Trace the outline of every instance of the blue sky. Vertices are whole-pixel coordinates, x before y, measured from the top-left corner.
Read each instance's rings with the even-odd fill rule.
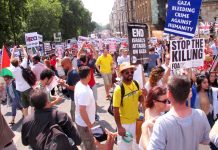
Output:
[[[112,10],[113,5],[114,1],[115,0],[82,0],[83,3],[86,9],[87,8],[91,13],[92,11],[92,20],[100,24],[105,25],[108,23],[109,23],[109,16]]]

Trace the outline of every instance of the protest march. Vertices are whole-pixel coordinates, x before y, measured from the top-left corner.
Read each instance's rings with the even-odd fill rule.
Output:
[[[155,29],[148,23],[128,18],[132,16],[127,14],[126,23],[122,26],[120,22],[125,21],[123,17],[118,21],[119,31],[113,32],[112,27],[107,30],[96,29],[89,32],[83,32],[82,28],[70,38],[66,38],[66,32],[56,29],[50,41],[47,35],[36,28],[32,30],[22,30],[21,39],[17,41],[14,39],[1,41],[0,58],[0,150],[138,150],[218,150],[218,32],[217,19],[212,25],[199,19],[204,3],[200,0],[193,1],[189,0],[167,0],[166,5],[166,13],[162,31],[155,34]],[[137,4],[137,0],[132,4],[128,2],[120,2],[119,6],[122,10],[125,6],[132,14],[135,10],[131,8]],[[70,2],[54,1],[54,3],[71,6]],[[117,7],[118,2],[114,0],[113,4]],[[66,24],[71,21],[62,19]],[[78,22],[79,26],[83,26],[83,22]],[[153,0],[151,7],[155,5]],[[81,5],[81,9],[87,5]],[[1,33],[7,29],[3,28]],[[64,7],[67,12],[68,7]],[[126,30],[126,34],[122,33]]]

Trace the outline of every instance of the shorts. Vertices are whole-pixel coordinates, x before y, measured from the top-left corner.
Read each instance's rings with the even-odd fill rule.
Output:
[[[102,77],[105,85],[111,85],[112,83],[112,74],[111,73],[107,74],[103,74],[102,72]]]
[[[77,128],[77,130],[82,140],[81,146],[82,150],[97,150],[96,147],[95,142],[94,144],[94,139],[92,134],[89,130],[88,127],[83,127],[76,124]]]
[[[32,88],[29,89],[25,91],[21,92],[20,91],[21,97],[22,106],[25,108],[29,108],[27,107],[32,106],[30,99],[30,93],[32,90]]]
[[[136,136],[135,131],[136,133],[135,129],[136,131],[136,121],[135,123],[129,124],[122,124],[122,127],[126,129],[125,130],[131,133],[133,137],[133,141],[129,143],[127,143],[123,140],[121,136],[118,135],[117,142],[118,150],[138,150],[139,148],[136,142]]]

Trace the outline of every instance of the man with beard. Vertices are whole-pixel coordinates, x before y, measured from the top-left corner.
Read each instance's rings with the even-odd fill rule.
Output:
[[[126,150],[132,150],[136,149],[137,145],[136,144],[136,137],[135,133],[136,125],[136,121],[139,117],[139,113],[138,109],[139,103],[143,103],[143,100],[142,91],[138,88],[139,86],[137,82],[133,80],[133,75],[135,70],[135,66],[130,65],[130,63],[122,63],[120,66],[120,70],[119,70],[122,77],[122,81],[120,85],[115,88],[113,98],[114,115],[115,121],[117,125],[118,131],[118,135],[119,133],[117,144],[118,142],[118,149],[121,150],[125,149]],[[130,136],[134,140],[130,141],[125,140],[126,135],[127,136]],[[121,88],[125,89],[123,94]]]
[[[66,81],[61,79],[60,82],[59,80],[60,85],[65,86],[68,91],[69,94],[72,101],[71,102],[71,111],[70,109],[71,116],[73,123],[75,120],[75,109],[74,94],[74,90],[76,83],[80,80],[79,75],[76,70],[77,69],[73,68],[71,60],[69,57],[65,57],[62,61],[61,64],[63,68],[67,73],[67,77]]]

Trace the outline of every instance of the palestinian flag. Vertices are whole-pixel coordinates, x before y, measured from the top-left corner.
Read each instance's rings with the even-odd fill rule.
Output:
[[[13,76],[13,75],[9,68],[10,66],[10,54],[6,47],[4,46],[3,45],[2,52],[1,67],[0,77],[1,76],[6,76],[6,75],[14,77]]]

